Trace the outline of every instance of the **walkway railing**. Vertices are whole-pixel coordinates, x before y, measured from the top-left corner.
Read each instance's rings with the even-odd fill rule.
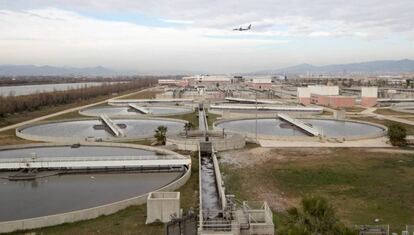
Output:
[[[318,136],[322,134],[318,131],[318,130],[307,124],[297,119],[295,119],[286,114],[278,114],[278,117],[294,125],[310,134],[314,136]]]
[[[128,104],[128,106],[137,111],[143,114],[148,114],[149,112],[150,111],[146,108],[138,106],[135,104]]]
[[[103,124],[107,126],[115,136],[120,137],[121,137],[125,136],[121,129],[105,114],[102,114],[99,116]]]
[[[147,156],[124,156],[92,157],[55,157],[27,158],[0,159],[0,169],[16,169],[39,168],[80,168],[119,167],[138,167],[161,166],[175,166],[190,165],[190,159],[182,158],[178,158],[174,155],[158,156],[149,155]]]

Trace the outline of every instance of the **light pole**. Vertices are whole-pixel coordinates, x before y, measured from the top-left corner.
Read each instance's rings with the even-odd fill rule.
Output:
[[[255,118],[256,116],[255,121],[255,135],[256,143],[258,143],[258,139],[257,135],[258,135],[257,131],[258,123],[258,114],[257,99],[257,91],[255,91],[255,99],[256,113]]]

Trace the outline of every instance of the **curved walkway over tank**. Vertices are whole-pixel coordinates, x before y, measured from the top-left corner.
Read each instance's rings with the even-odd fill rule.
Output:
[[[135,110],[139,112],[140,113],[144,114],[148,114],[149,112],[149,110],[143,107],[138,106],[134,104],[128,104],[129,106],[130,107]]]
[[[103,124],[109,128],[114,135],[118,137],[122,137],[125,136],[125,135],[121,129],[105,114],[101,114],[99,117]]]
[[[291,123],[291,124],[296,126],[308,133],[314,136],[318,136],[322,134],[316,129],[301,121],[297,119],[295,119],[286,114],[280,113],[282,114],[278,114],[278,117],[287,122]]]

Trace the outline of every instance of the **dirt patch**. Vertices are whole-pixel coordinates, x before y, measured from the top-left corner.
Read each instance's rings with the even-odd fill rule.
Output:
[[[250,192],[254,194],[254,197],[267,202],[273,211],[282,212],[292,207],[297,206],[299,205],[300,199],[301,198],[295,197],[290,196],[292,195],[288,195],[282,191],[281,191],[274,187],[270,189],[268,187],[258,186],[257,186],[252,188],[252,192]]]
[[[304,158],[306,158],[305,161],[313,161],[317,159],[321,159],[328,158],[333,151],[333,149],[323,148],[279,148],[275,149],[269,148],[256,147],[256,148],[231,151],[223,152],[219,154],[220,158],[220,162],[232,165],[232,167],[242,168],[263,165],[271,161],[275,163],[280,162],[280,163],[284,162],[293,161]]]
[[[263,165],[271,160],[280,161],[284,161],[288,160],[289,156],[283,154],[279,154],[273,151],[273,149],[257,147],[258,148],[254,148],[247,150],[239,150],[224,152],[219,154],[220,158],[220,162],[232,165],[232,167],[241,168],[251,167]]]

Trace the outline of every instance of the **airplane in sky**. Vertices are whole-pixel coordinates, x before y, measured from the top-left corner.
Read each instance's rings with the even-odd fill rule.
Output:
[[[233,31],[244,31],[252,29],[251,28],[251,23],[247,28],[243,28],[241,25],[240,28],[234,28]]]

